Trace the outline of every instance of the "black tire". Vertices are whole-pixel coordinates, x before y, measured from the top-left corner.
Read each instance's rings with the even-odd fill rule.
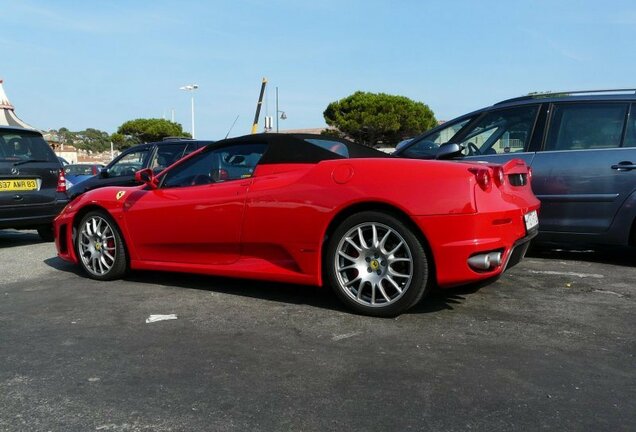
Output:
[[[429,267],[427,255],[421,242],[412,230],[398,218],[386,213],[374,211],[364,211],[346,218],[335,230],[329,239],[324,259],[325,278],[341,301],[354,310],[365,315],[384,317],[394,317],[404,312],[420,301],[429,289]],[[397,253],[388,255],[385,246],[394,247],[397,242]],[[380,236],[385,237],[386,243],[380,248]],[[356,248],[346,238],[358,243]],[[376,232],[375,244],[372,237],[366,238]],[[341,252],[348,256],[344,259]],[[403,278],[410,274],[410,279]]]
[[[75,241],[75,251],[81,267],[90,278],[106,281],[120,278],[128,272],[128,260],[126,248],[119,227],[109,214],[104,211],[97,210],[86,213],[77,227],[77,235]],[[96,233],[89,232],[92,228],[86,225],[93,220],[103,221],[101,227],[101,237],[99,229]],[[100,273],[99,269],[105,270]]]
[[[42,241],[47,242],[53,242],[54,240],[54,233],[52,225],[45,225],[47,226],[42,226],[37,228],[37,231],[39,236]]]

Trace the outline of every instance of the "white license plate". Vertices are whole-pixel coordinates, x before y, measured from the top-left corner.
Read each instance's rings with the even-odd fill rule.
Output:
[[[524,219],[526,228],[528,231],[535,227],[539,224],[538,216],[536,210],[528,213],[524,215]]]

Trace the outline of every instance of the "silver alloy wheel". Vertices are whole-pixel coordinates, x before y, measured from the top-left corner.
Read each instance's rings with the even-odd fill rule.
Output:
[[[414,265],[411,251],[406,241],[397,231],[386,225],[374,222],[365,222],[352,228],[343,236],[338,244],[334,260],[337,279],[341,289],[356,302],[367,307],[385,307],[394,303],[401,298],[409,287],[413,278],[414,270]]]
[[[87,219],[80,228],[79,235],[79,250],[80,258],[87,271],[97,276],[102,276],[108,273],[112,268],[115,263],[117,243],[113,230],[108,221],[101,217],[96,215]]]

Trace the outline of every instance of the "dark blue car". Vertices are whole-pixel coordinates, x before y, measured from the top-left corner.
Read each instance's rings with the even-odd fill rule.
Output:
[[[98,173],[72,185],[69,191],[69,196],[73,198],[89,190],[109,186],[131,186],[136,185],[135,172],[144,168],[152,168],[155,173],[159,172],[186,155],[213,142],[188,139],[167,138],[162,141],[137,145],[125,150],[105,167],[100,169]]]
[[[636,90],[613,90],[542,94],[533,95],[507,100],[449,121],[417,137],[396,151],[394,156],[429,159],[444,155],[464,159],[503,162],[513,158],[522,158],[533,169],[532,189],[541,201],[539,235],[538,240],[559,243],[609,244],[636,246]],[[454,147],[461,150],[461,154],[451,152]]]

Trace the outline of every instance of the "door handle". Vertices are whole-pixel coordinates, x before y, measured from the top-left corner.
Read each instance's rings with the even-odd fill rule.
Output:
[[[636,169],[636,165],[633,162],[629,161],[622,161],[617,164],[611,166],[611,170],[612,169],[620,171],[629,171],[635,169]]]

